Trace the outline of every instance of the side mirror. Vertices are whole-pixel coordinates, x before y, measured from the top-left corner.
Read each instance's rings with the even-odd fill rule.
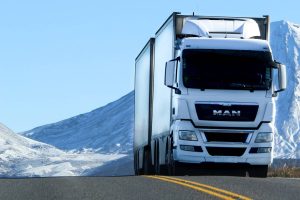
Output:
[[[278,70],[278,83],[279,87],[277,91],[274,92],[273,96],[277,96],[277,93],[285,90],[287,86],[286,70],[286,66],[285,65],[280,63],[276,63],[276,66]]]
[[[279,91],[281,91],[285,90],[287,85],[286,74],[286,66],[282,64],[279,64],[278,66],[279,74],[278,72],[279,86]]]
[[[173,84],[174,86],[175,79],[174,74],[176,67],[176,62],[178,61],[174,60],[172,60],[167,62],[166,61],[165,72],[165,78],[164,83],[166,86],[174,89]]]

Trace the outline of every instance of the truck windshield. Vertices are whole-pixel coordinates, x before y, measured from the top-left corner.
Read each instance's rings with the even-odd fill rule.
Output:
[[[258,51],[232,50],[210,50],[188,49],[183,51],[182,59],[183,71],[183,82],[185,87],[189,88],[210,89],[229,89],[252,90],[268,90],[271,86],[271,64],[272,60],[270,52]]]

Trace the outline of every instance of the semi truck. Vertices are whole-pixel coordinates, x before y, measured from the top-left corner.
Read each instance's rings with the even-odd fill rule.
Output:
[[[134,166],[136,174],[157,174],[164,173],[175,175],[181,164],[201,164],[205,163],[245,165],[249,176],[254,177],[266,177],[269,166],[273,161],[275,104],[274,97],[286,88],[286,66],[274,60],[269,43],[269,16],[255,17],[228,17],[183,15],[179,13],[173,13],[162,25],[137,56],[135,62],[135,98],[134,131]]]

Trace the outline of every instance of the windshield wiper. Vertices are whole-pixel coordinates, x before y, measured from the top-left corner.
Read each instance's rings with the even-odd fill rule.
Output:
[[[242,83],[230,83],[229,86],[232,87],[246,88],[246,85]]]
[[[249,92],[253,92],[255,88],[253,85],[247,85],[243,83],[231,83],[230,82],[229,87],[239,88],[237,89],[241,88],[242,89],[247,89],[251,91]]]

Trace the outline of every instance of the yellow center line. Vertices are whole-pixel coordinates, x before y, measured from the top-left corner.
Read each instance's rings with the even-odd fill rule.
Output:
[[[173,177],[168,177],[162,176],[165,178],[166,178],[179,181],[191,184],[202,187],[212,190],[228,195],[229,195],[236,198],[243,200],[251,200],[251,198],[238,194],[222,189],[214,187],[209,185],[203,184],[197,182],[185,180],[186,179],[181,179]]]
[[[206,193],[219,198],[221,199],[228,200],[240,199],[243,200],[250,200],[251,198],[246,197],[232,192],[217,188],[212,186],[199,183],[182,179],[172,177],[160,176],[145,176],[145,177],[162,180],[163,181],[169,182],[184,186],[202,192]]]

